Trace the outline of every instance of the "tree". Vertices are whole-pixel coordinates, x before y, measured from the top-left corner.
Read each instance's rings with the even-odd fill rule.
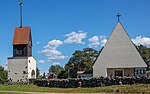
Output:
[[[68,62],[65,66],[65,69],[68,75],[68,77],[72,78],[76,78],[77,76],[77,71],[92,71],[92,67],[94,62],[98,56],[99,54],[97,51],[91,48],[86,48],[82,50],[77,50],[73,53],[71,58],[70,58]]]
[[[59,65],[52,65],[51,67],[50,65],[49,72],[49,73],[52,72],[56,74],[57,75],[60,73],[62,73],[60,72],[64,70],[64,68]]]
[[[136,46],[137,49],[143,59],[148,66],[148,69],[150,69],[150,48],[145,47],[147,46],[139,45],[141,46]]]
[[[40,71],[37,67],[36,70],[36,78],[39,79],[41,78],[40,73]]]
[[[47,78],[46,77],[46,76],[44,71],[42,78],[43,79]]]
[[[7,71],[3,68],[5,67],[0,66],[0,84],[5,84],[3,83],[7,82],[8,76],[7,75]]]
[[[63,70],[58,74],[57,78],[60,79],[66,79],[68,76],[66,71],[64,70]]]

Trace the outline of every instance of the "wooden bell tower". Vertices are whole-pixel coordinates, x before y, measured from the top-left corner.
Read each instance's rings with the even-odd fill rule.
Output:
[[[29,27],[17,27],[19,28],[15,28],[14,32],[13,45],[13,57],[28,57],[32,56],[32,41],[31,32],[31,28]]]

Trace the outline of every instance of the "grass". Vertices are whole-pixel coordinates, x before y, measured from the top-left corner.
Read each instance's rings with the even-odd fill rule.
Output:
[[[63,93],[125,93],[123,94],[130,93],[139,93],[150,94],[150,85],[144,84],[138,84],[134,85],[122,85],[116,86],[118,85],[114,86],[99,87],[91,88],[56,88],[44,87],[40,87],[32,85],[18,85],[4,86],[0,86],[0,91],[13,91],[28,92],[48,92]],[[16,94],[14,93],[0,93],[1,94]]]

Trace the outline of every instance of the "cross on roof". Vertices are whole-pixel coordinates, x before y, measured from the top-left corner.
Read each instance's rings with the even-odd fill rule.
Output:
[[[116,16],[118,17],[118,21],[119,21],[119,17],[122,16],[118,13]]]

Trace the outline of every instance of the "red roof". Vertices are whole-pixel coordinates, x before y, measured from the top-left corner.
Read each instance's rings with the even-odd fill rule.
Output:
[[[29,27],[16,27],[14,31],[13,44],[14,45],[25,44],[29,44],[30,41],[32,43],[31,39],[32,41],[31,36],[31,28]]]

